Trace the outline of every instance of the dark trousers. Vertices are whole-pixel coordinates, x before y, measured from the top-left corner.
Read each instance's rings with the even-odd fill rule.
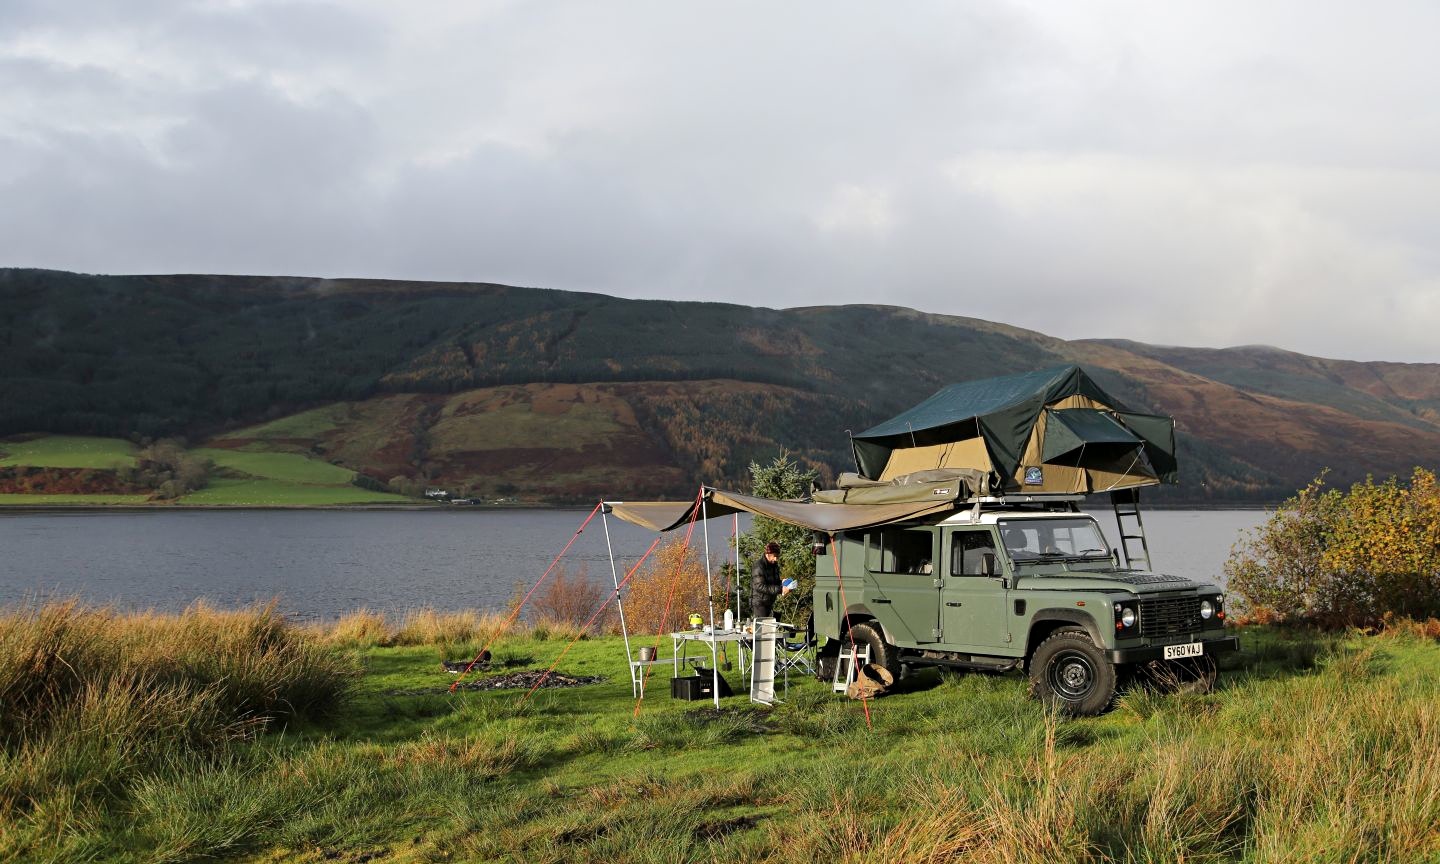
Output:
[[[773,595],[763,594],[758,594],[751,597],[751,612],[752,618],[767,618],[773,616],[773,609],[776,599]]]

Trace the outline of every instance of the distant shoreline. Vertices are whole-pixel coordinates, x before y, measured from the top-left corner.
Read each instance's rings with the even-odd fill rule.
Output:
[[[128,504],[40,504],[0,505],[0,515],[29,515],[63,513],[161,513],[183,511],[309,511],[446,512],[541,510],[582,510],[594,505],[556,505],[536,504],[476,505],[454,506],[418,503],[412,505],[382,504],[283,505],[223,504],[176,504],[172,505],[154,504],[150,505]]]

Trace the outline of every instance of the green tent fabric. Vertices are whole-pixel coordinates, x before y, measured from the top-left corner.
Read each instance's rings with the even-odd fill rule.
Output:
[[[1098,418],[1075,415],[1073,423],[1062,421],[1071,436],[1083,441],[1090,435],[1119,438],[1116,428],[1142,443],[1142,453],[1161,481],[1176,482],[1173,418],[1135,413],[1109,395],[1079,366],[1070,365],[1021,374],[950,385],[910,409],[853,437],[852,446],[858,472],[864,478],[879,479],[896,449],[929,446],[980,437],[1002,484],[1019,469],[1025,445],[1046,407],[1072,396],[1082,396],[1113,409],[1103,424]],[[1122,441],[1104,441],[1110,451]],[[1063,446],[1059,437],[1054,447]]]
[[[1117,410],[1116,415],[1127,428],[1145,442],[1144,452],[1160,482],[1174,484],[1179,482],[1175,435],[1175,420],[1170,416],[1142,414]]]
[[[1105,447],[1107,452],[1130,451],[1142,447],[1144,441],[1126,429],[1106,412],[1094,409],[1046,410],[1047,421],[1042,450],[1043,462],[1055,464],[1074,464],[1066,458],[1093,447]]]

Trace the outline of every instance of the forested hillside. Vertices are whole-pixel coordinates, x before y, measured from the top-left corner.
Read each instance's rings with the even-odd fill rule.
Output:
[[[827,474],[850,468],[846,430],[858,431],[922,399],[946,383],[1078,362],[1136,409],[1175,414],[1180,424],[1182,486],[1164,493],[1170,500],[1230,502],[1281,498],[1328,466],[1337,482],[1440,464],[1440,366],[1319,360],[1269,349],[1192,350],[1107,341],[1068,342],[1006,325],[880,306],[759,309],[726,304],[627,300],[599,295],[497,285],[221,276],[102,276],[0,269],[0,436],[42,432],[145,438],[180,436],[215,447],[307,453],[388,483],[440,484],[481,494],[552,500],[684,493],[699,482],[744,483],[746,465],[786,447]]]

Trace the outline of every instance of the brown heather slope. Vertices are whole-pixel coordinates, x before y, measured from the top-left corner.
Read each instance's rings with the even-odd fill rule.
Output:
[[[743,484],[744,476],[732,470],[791,446],[799,460],[829,474],[822,452],[799,449],[777,437],[777,430],[825,409],[821,397],[781,386],[722,380],[601,384],[532,384],[472,389],[453,394],[397,394],[325,407],[320,421],[298,425],[285,420],[214,437],[207,446],[309,452],[386,482],[395,477],[420,477],[451,489],[488,498],[509,496],[556,501],[591,500],[603,496],[652,497],[671,495],[701,481]]]

